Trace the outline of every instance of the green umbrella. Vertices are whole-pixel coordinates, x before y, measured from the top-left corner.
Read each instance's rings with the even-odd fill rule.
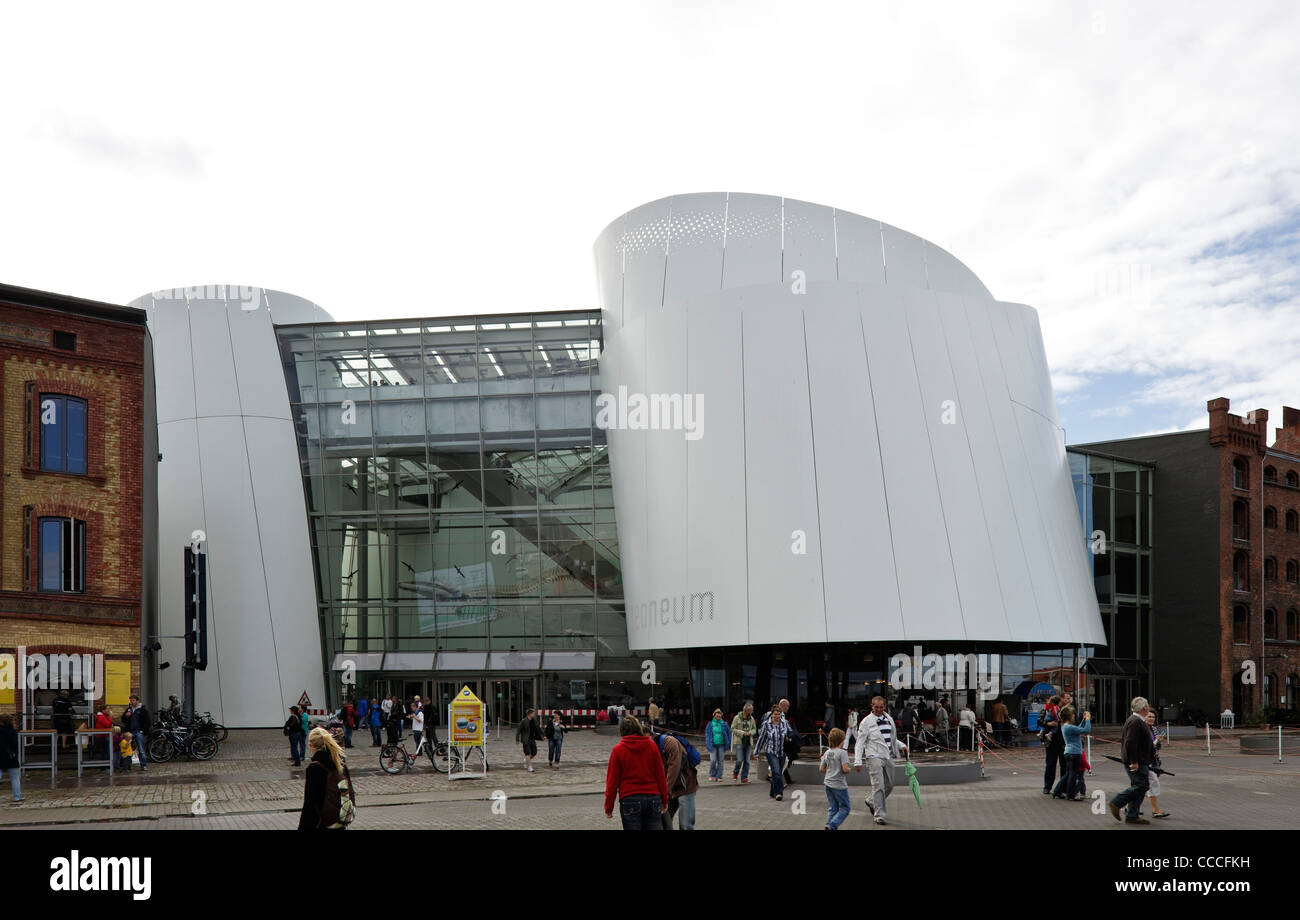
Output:
[[[915,766],[911,761],[907,761],[905,769],[905,772],[908,779],[908,783],[916,801],[918,808],[922,808],[920,793],[920,785],[916,775],[917,771]]]

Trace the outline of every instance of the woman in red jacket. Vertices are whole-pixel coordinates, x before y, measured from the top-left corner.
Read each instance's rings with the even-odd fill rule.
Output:
[[[113,715],[109,707],[106,703],[96,714],[94,718],[94,729],[111,732],[114,725]],[[111,735],[97,737],[95,746],[98,752],[102,753],[104,759],[109,759],[112,755],[113,739]]]
[[[627,716],[620,723],[620,739],[611,752],[607,769],[605,803],[606,818],[612,818],[615,801],[617,796],[624,830],[662,830],[661,814],[667,811],[669,800],[665,770],[658,747],[651,737],[641,735],[641,724],[635,717]]]

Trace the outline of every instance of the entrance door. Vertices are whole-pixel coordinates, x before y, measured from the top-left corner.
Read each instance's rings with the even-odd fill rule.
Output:
[[[451,678],[439,680],[434,682],[431,693],[436,702],[437,710],[437,722],[439,726],[445,725],[447,716],[448,706],[464,687],[468,686],[471,691],[488,705],[489,711],[491,701],[483,697],[482,682],[479,678]]]
[[[498,718],[504,723],[516,724],[523,719],[527,709],[537,707],[536,678],[512,678],[492,680],[492,697],[490,701],[494,719]]]

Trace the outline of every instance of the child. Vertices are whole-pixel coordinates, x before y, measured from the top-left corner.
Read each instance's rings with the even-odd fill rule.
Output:
[[[846,775],[851,769],[846,749],[842,746],[846,736],[842,729],[835,728],[830,731],[828,739],[829,746],[822,758],[819,771],[825,775],[824,783],[828,804],[828,817],[825,830],[837,830],[850,813],[850,797]]]
[[[123,733],[120,726],[114,726],[114,738],[119,754],[117,768],[123,770],[130,771],[133,757],[132,735]]]

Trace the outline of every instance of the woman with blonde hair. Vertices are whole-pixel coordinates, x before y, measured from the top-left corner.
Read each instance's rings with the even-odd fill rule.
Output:
[[[305,790],[298,830],[346,829],[350,814],[345,821],[343,797],[340,786],[346,783],[349,813],[355,804],[355,798],[342,749],[332,734],[318,726],[309,733],[306,744],[312,756],[305,772]]]

